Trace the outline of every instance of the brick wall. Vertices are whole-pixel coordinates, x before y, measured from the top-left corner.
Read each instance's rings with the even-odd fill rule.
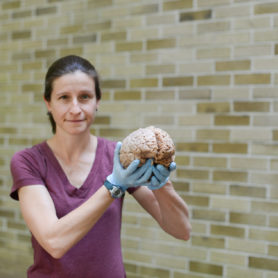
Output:
[[[193,228],[192,237],[188,242],[178,241],[165,234],[143,210],[128,196],[125,203],[123,222],[123,252],[129,278],[199,278],[204,277],[251,278],[278,278],[278,102],[278,1],[242,0],[80,0],[20,0],[1,0],[0,5],[0,224],[0,277],[25,277],[26,266],[30,264],[32,251],[29,241],[29,234],[21,217],[17,202],[10,200],[8,196],[11,185],[9,166],[10,157],[16,151],[41,141],[51,135],[42,98],[43,77],[49,64],[61,55],[72,54],[82,55],[92,61],[99,71],[102,79],[103,99],[93,131],[96,135],[120,140],[132,130],[152,124],[167,130],[173,138],[177,148],[176,159],[178,167],[172,177],[176,189],[189,205]]]

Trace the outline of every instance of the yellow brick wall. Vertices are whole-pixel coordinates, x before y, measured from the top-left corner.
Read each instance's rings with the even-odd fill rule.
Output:
[[[134,129],[152,124],[167,130],[173,138],[177,148],[176,159],[178,166],[172,177],[176,189],[189,206],[193,229],[191,239],[187,242],[176,240],[165,234],[149,216],[128,195],[125,201],[122,232],[122,244],[128,278],[199,278],[203,277],[250,278],[278,278],[278,57],[278,5],[276,1],[238,0],[141,0],[1,0],[0,6],[0,277],[25,277],[25,269],[30,264],[32,251],[29,240],[29,233],[21,217],[17,202],[11,200],[8,196],[11,185],[9,163],[11,156],[15,151],[37,143],[49,136],[51,132],[42,98],[43,78],[49,64],[61,55],[76,54],[88,58],[97,68],[101,76],[103,92],[103,98],[96,123],[91,130],[97,135],[120,140]]]

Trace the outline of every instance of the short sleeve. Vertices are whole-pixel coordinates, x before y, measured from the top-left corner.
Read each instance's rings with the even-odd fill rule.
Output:
[[[42,176],[41,162],[38,155],[31,151],[31,149],[27,149],[16,153],[12,158],[10,164],[10,168],[13,181],[12,190],[11,188],[10,197],[18,201],[18,189],[24,186],[35,185],[44,185],[44,180]]]

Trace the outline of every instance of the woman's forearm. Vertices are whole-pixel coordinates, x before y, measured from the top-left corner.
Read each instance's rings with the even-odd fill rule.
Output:
[[[143,208],[156,220],[163,230],[175,237],[179,239],[188,240],[190,235],[191,230],[191,226],[189,220],[189,215],[187,205],[177,193],[174,189],[172,184],[169,180],[166,185],[159,189],[151,191],[147,187],[143,186],[133,193],[134,197]]]
[[[157,201],[160,211],[160,225],[166,232],[179,239],[188,240],[190,236],[191,226],[189,220],[189,214],[187,205],[177,193],[174,188],[170,180],[166,185],[159,189],[152,191]]]
[[[51,244],[54,248],[54,252],[56,249],[56,256],[61,257],[73,246],[86,235],[91,228],[92,228],[114,200],[109,193],[105,187],[103,186],[89,199],[80,206],[65,216],[57,220],[56,224],[52,232]]]
[[[21,209],[24,218],[30,230],[42,247],[54,258],[60,258],[82,238],[83,238],[99,219],[111,204],[114,200],[111,196],[107,189],[103,186],[92,196],[80,206],[61,218],[57,218],[55,209],[51,198],[46,190],[43,186],[27,186],[20,189],[19,194]]]

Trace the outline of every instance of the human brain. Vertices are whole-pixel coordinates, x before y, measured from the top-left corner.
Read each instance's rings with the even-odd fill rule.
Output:
[[[159,128],[152,126],[144,128],[140,128],[136,130],[127,136],[122,142],[122,146],[120,152],[120,161],[124,168],[127,168],[131,162],[135,159],[140,159],[140,165],[143,165],[147,159],[152,158],[155,164],[161,164],[165,166],[165,167],[169,167],[170,163],[174,161],[175,151],[175,146],[172,139],[167,132]]]

